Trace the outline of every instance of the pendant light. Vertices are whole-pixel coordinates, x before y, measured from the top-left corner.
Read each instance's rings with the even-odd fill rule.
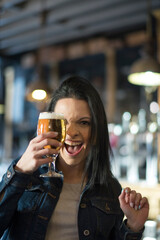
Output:
[[[46,73],[44,67],[44,66],[39,65],[41,66],[38,66],[34,75],[33,81],[27,86],[26,93],[26,99],[31,102],[35,102],[46,101],[49,97],[51,91],[48,85],[47,80]]]
[[[27,87],[26,92],[26,99],[31,102],[38,102],[45,101],[48,99],[51,92],[51,89],[49,88],[48,81],[46,75],[46,70],[44,65],[42,65],[41,60],[39,56],[39,51],[37,51],[37,56],[36,54],[37,60],[37,65],[36,70],[34,75],[33,80]],[[42,1],[41,22],[41,26],[40,30],[42,34],[41,38],[42,44],[41,42],[41,46],[45,46],[44,42],[45,36],[45,29],[47,16],[48,12],[46,9],[45,1],[43,0]]]
[[[131,67],[131,72],[128,77],[128,81],[133,84],[137,85],[146,86],[159,86],[160,84],[160,65],[157,61],[154,56],[155,53],[154,48],[154,40],[152,30],[153,32],[152,25],[152,20],[153,16],[151,15],[151,11],[150,0],[148,0],[148,4],[147,23],[147,41],[143,52],[143,56],[141,58],[134,62],[132,66]]]

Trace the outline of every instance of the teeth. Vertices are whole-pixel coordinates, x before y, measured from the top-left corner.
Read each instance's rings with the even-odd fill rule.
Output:
[[[66,142],[64,143],[67,144],[69,146],[78,146],[82,144],[80,143],[74,143],[70,144]]]

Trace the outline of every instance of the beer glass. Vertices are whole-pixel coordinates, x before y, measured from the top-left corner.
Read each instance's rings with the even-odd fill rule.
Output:
[[[66,127],[64,115],[59,113],[51,112],[41,112],[39,115],[38,123],[37,128],[37,135],[51,131],[58,132],[58,135],[54,138],[61,142],[63,143],[65,138],[66,132]],[[52,170],[52,163],[48,163],[48,172],[40,175],[42,177],[58,177],[61,175],[55,172],[55,163],[57,155],[57,154],[52,155],[54,156],[46,156],[48,157],[52,157],[54,170]],[[52,148],[52,146],[48,145],[43,148]],[[59,148],[60,147],[56,148],[59,149]]]

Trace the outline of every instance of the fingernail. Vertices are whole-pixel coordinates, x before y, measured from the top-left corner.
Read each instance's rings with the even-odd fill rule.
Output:
[[[139,204],[138,209],[141,209],[141,205],[140,206]]]
[[[131,201],[130,206],[131,207],[133,208],[134,205]]]
[[[58,132],[54,132],[54,135],[57,136],[58,134]]]
[[[124,188],[122,188],[121,193],[123,192]]]
[[[128,190],[126,188],[125,193],[128,193]]]
[[[135,206],[135,210],[138,210],[138,208],[139,207]]]

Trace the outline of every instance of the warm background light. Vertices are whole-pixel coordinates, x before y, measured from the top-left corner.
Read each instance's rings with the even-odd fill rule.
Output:
[[[32,98],[36,100],[44,100],[47,96],[47,94],[45,90],[39,89],[37,89],[33,91],[32,94]]]
[[[153,72],[149,71],[145,72],[139,72],[138,74],[138,72],[130,74],[128,77],[129,82],[136,85],[147,86],[159,86],[160,84],[160,74],[158,73]]]

